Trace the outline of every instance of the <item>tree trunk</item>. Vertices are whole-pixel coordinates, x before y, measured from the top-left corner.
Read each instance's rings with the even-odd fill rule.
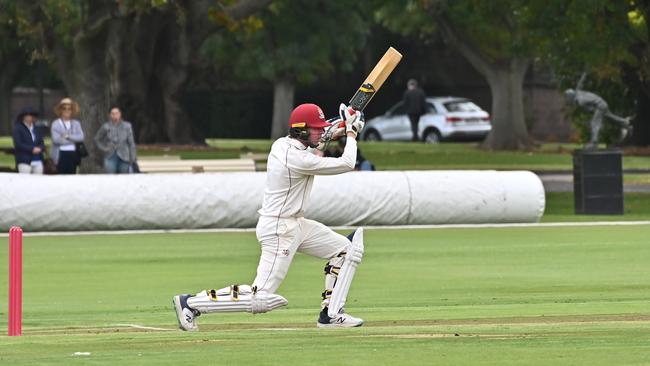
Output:
[[[274,92],[273,115],[271,137],[275,139],[286,135],[288,130],[288,121],[292,110],[294,106],[294,101],[295,83],[287,79],[283,79],[275,82],[274,87]]]
[[[125,4],[114,1],[80,1],[81,27],[70,35],[74,40],[72,50],[54,30],[55,25],[43,20],[51,18],[44,11],[43,1],[25,1],[21,4],[33,18],[34,23],[43,22],[46,28],[43,33],[48,50],[54,58],[69,95],[78,100],[82,111],[81,119],[87,137],[86,144],[93,157],[85,159],[82,165],[82,172],[93,172],[102,171],[100,153],[96,150],[92,139],[101,124],[107,120],[110,104],[114,103],[122,108],[124,118],[133,122],[137,142],[162,142],[181,143],[202,142],[201,136],[193,131],[181,104],[183,92],[187,84],[191,63],[198,59],[200,46],[204,39],[224,25],[212,22],[208,17],[208,12],[215,4],[210,1],[177,2],[139,12]],[[271,0],[240,0],[220,9],[230,21],[237,21],[246,17],[269,4]]]
[[[87,37],[80,37],[75,40],[75,48],[74,66],[75,72],[74,77],[69,77],[75,81],[69,85],[69,93],[74,96],[81,108],[80,119],[84,128],[85,144],[90,155],[82,161],[80,172],[85,173],[104,173],[103,162],[103,152],[97,148],[94,142],[94,135],[99,128],[107,119],[110,102],[109,88],[106,87],[107,74],[105,65],[107,56],[105,48],[96,45],[103,45],[107,42],[106,31],[101,31]]]
[[[528,67],[528,60],[513,59],[504,67],[494,66],[486,76],[489,84],[492,96],[492,129],[482,144],[483,148],[498,150],[506,150],[525,149],[531,146],[525,122],[523,96],[523,80]]]
[[[12,135],[13,120],[11,114],[10,108],[11,94],[11,83],[6,82],[7,77],[3,72],[0,76],[0,136]]]
[[[188,144],[202,141],[202,136],[194,132],[188,117],[181,105],[183,93],[188,81],[189,61],[193,52],[198,52],[190,47],[186,29],[178,24],[175,13],[171,12],[152,12],[144,15],[118,18],[109,35],[109,52],[112,56],[113,61],[109,66],[111,94],[115,96],[114,103],[121,107],[125,119],[133,123],[136,140],[141,143],[167,142],[177,144]]]
[[[5,135],[11,135],[13,130],[13,124],[14,120],[10,106],[12,90],[23,66],[25,61],[21,52],[17,52],[14,54],[10,55],[10,57],[0,64],[0,136]]]
[[[495,60],[482,53],[479,47],[475,46],[472,42],[464,38],[443,15],[436,13],[434,16],[443,36],[448,43],[463,55],[472,66],[487,79],[491,90],[492,98],[492,129],[482,144],[483,148],[500,150],[509,149],[525,149],[531,147],[531,142],[528,136],[525,122],[523,104],[523,80],[529,65],[529,60],[525,58],[519,58],[515,56]]]
[[[639,146],[650,146],[650,98],[646,92],[646,90],[650,90],[650,85],[646,85],[646,87],[638,92],[637,103],[637,112],[633,122],[633,134],[631,138],[634,145]]]
[[[181,103],[184,91],[189,79],[189,65],[191,57],[198,57],[198,50],[191,48],[189,42],[186,28],[178,26],[176,20],[172,18],[159,37],[159,48],[156,59],[169,55],[169,61],[162,63],[156,63],[154,67],[156,78],[160,83],[160,89],[159,100],[150,100],[149,107],[154,107],[158,104],[164,107],[161,112],[167,139],[171,142],[177,144],[203,143],[203,137],[194,131],[187,114],[183,109]]]
[[[624,67],[627,83],[637,90],[637,103],[636,115],[632,122],[634,130],[631,139],[634,145],[641,146],[650,146],[650,83],[648,80],[647,55],[650,54],[650,28],[646,25],[645,30],[646,32],[645,41],[640,36],[638,42],[631,47],[631,51],[635,56],[637,61],[635,65],[624,64]],[[646,24],[650,16],[650,3],[647,1],[637,2],[638,7],[646,20]]]

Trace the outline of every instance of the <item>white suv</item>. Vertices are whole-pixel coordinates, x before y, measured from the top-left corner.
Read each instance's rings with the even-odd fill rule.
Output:
[[[426,143],[437,143],[443,140],[450,140],[464,138],[482,139],[491,131],[490,117],[488,113],[466,98],[452,97],[431,97],[426,99],[427,111],[420,119],[418,136]],[[377,141],[381,140],[394,141],[408,141],[412,139],[412,132],[409,118],[405,113],[403,103],[399,102],[391,108],[383,115],[370,119],[365,126],[361,138],[367,141]]]

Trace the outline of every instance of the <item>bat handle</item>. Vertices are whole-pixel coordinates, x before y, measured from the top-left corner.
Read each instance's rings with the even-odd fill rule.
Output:
[[[368,83],[362,85],[357,91],[350,101],[349,106],[359,111],[363,111],[374,95],[376,91],[374,87]]]

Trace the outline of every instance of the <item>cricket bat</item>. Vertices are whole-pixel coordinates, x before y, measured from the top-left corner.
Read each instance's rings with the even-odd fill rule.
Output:
[[[372,98],[381,87],[385,81],[395,68],[403,56],[395,49],[391,46],[378,62],[349,102],[348,107],[352,108],[358,111],[362,111],[368,104]],[[345,135],[345,123],[340,119],[343,117],[336,117],[328,120],[329,122],[335,124],[324,134],[323,141],[335,140],[344,135]],[[323,149],[327,146],[323,144]]]
[[[390,47],[378,62],[349,102],[349,106],[356,110],[361,111],[364,109],[376,93],[382,86],[385,81],[395,68],[400,61],[402,56],[397,50],[392,47]]]

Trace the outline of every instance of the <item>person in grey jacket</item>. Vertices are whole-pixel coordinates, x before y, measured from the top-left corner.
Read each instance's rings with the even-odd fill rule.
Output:
[[[136,149],[132,127],[130,122],[123,121],[120,109],[117,107],[112,107],[110,111],[110,120],[102,125],[95,135],[94,140],[96,146],[105,154],[104,165],[107,174],[125,174],[130,173],[130,167],[136,160]]]
[[[80,162],[80,157],[78,156],[76,144],[84,141],[84,133],[80,121],[73,118],[79,114],[79,106],[76,102],[69,98],[64,98],[55,106],[54,111],[59,118],[53,121],[51,125],[52,149],[51,155],[52,159],[56,165],[58,174],[76,174],[77,168]]]

